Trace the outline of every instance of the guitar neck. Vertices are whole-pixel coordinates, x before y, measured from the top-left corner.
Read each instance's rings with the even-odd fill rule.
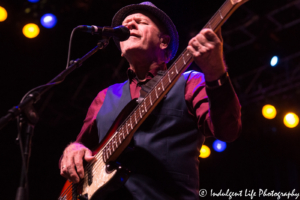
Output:
[[[172,87],[180,77],[180,76],[189,66],[193,62],[193,57],[186,48],[177,59],[165,73],[153,88],[146,96],[124,121],[119,127],[114,134],[98,154],[102,154],[104,162],[108,162],[115,159],[117,157],[115,153],[127,137],[132,137],[133,133],[135,132],[163,98],[170,90]],[[228,18],[240,5],[244,3],[249,0],[226,0],[219,10],[218,10],[204,27],[205,28],[209,28],[216,31],[221,27]],[[112,160],[112,155],[114,157]]]
[[[209,28],[215,31],[216,32],[225,22],[231,15],[235,10],[243,4],[247,2],[249,0],[226,0],[220,8],[207,23],[204,27],[205,28]]]

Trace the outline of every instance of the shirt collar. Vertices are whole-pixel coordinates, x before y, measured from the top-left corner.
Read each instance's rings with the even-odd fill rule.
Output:
[[[148,72],[145,79],[148,80],[152,79],[153,77],[157,75],[158,71],[166,71],[167,69],[167,67],[165,63],[162,64],[157,66],[149,71]],[[136,81],[138,83],[140,82],[136,75],[134,71],[129,67],[127,70],[127,75],[130,82],[131,83],[132,81]]]

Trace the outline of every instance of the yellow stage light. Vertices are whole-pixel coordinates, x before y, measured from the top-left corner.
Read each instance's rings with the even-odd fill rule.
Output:
[[[200,152],[200,153],[199,157],[204,158],[205,158],[209,157],[211,152],[209,147],[205,146],[207,145],[202,145]]]
[[[7,18],[7,11],[5,10],[6,9],[0,6],[0,22],[2,22],[6,20]]]
[[[293,128],[297,126],[299,122],[299,117],[294,113],[289,113],[285,115],[284,120],[283,120],[285,125],[289,128]]]
[[[268,119],[272,119],[275,118],[275,117],[277,113],[275,107],[269,104],[268,104],[264,106],[262,110],[262,113],[264,117]]]
[[[28,24],[23,27],[23,31],[22,29],[24,35],[28,38],[35,38],[37,35],[38,37],[38,35],[40,31],[39,27],[35,24],[31,23]]]

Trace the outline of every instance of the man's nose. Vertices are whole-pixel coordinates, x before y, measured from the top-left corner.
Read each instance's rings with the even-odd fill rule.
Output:
[[[126,27],[130,30],[133,29],[137,29],[137,25],[135,21],[134,20],[130,22],[129,22]]]

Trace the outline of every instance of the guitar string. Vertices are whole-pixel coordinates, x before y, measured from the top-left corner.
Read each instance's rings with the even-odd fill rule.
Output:
[[[147,104],[146,98],[150,96],[154,92],[154,88],[156,88],[156,86],[162,82],[165,86],[165,82],[167,79],[165,74],[157,83],[145,98],[131,113],[122,124],[120,127],[121,127],[128,123],[128,118],[131,119],[129,118],[133,115],[130,115],[137,111],[137,109],[140,109],[140,105],[142,105],[143,101],[145,104],[147,109],[149,108],[147,107],[152,105],[148,103]],[[103,162],[100,158],[101,162],[96,161],[88,166],[88,171],[92,166],[93,168],[92,174],[94,175],[94,173],[98,168],[99,165],[103,163]],[[221,8],[224,7],[225,12],[226,14],[224,15],[223,13],[222,15],[226,16],[231,8],[229,8],[228,4],[224,6],[224,4],[228,3],[228,1],[226,1]],[[212,23],[209,25],[214,26],[215,29],[216,27],[219,22],[217,22],[217,25],[215,23],[217,19],[216,16],[216,12],[212,19]],[[102,150],[108,145],[106,145],[94,156],[99,159],[103,153]],[[167,73],[173,69],[176,63],[176,61],[180,61],[178,60],[183,56],[179,56],[178,58],[170,68],[170,69]],[[120,131],[116,131],[112,137],[108,142],[109,143]],[[64,191],[71,189],[70,187],[71,185]],[[143,117],[142,115],[142,118],[139,118],[138,121],[140,121]],[[187,51],[185,50],[181,55],[185,53]],[[156,102],[157,98],[156,98],[154,102]],[[116,130],[120,130],[122,128],[120,128]],[[89,175],[85,175],[85,179],[87,176]],[[167,84],[167,88],[169,85],[170,84]],[[79,183],[80,184],[82,181],[79,182]],[[207,26],[206,24],[205,28]],[[187,59],[190,60],[190,58]],[[177,76],[179,74],[178,72]],[[94,165],[95,167],[95,168],[93,167]],[[227,9],[226,7],[227,5]]]
[[[68,188],[64,191],[64,194],[61,194],[60,198],[64,198],[64,196],[67,196],[68,200],[69,198],[70,196],[71,198],[71,200],[73,195],[72,194],[72,190],[69,190],[72,189],[72,183],[71,183]],[[67,190],[67,192],[65,195],[65,191]],[[71,191],[71,195],[70,193]],[[70,187],[71,185],[71,188]]]
[[[72,183],[70,183],[70,184],[61,195],[60,197],[62,197],[66,195],[70,196],[68,195],[71,191],[72,193],[72,186],[73,188]],[[71,189],[71,190],[70,191],[70,189]]]

